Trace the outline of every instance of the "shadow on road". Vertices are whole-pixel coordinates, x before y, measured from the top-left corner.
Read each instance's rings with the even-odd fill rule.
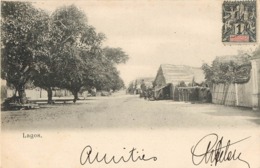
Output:
[[[213,112],[203,112],[206,114],[214,116],[230,116],[230,119],[235,116],[240,116],[254,118],[252,119],[247,119],[247,120],[259,125],[260,125],[260,112],[258,111],[254,111],[250,108],[242,107],[234,107],[224,106],[218,105],[220,106],[218,110]]]
[[[248,120],[258,125],[260,125],[260,119],[250,119]]]

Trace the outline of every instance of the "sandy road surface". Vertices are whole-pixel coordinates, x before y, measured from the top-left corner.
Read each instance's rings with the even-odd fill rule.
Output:
[[[146,128],[150,129],[159,128],[165,128],[169,129],[178,128],[198,128],[203,127],[230,128],[234,127],[239,128],[260,128],[260,112],[255,112],[250,109],[242,108],[228,107],[210,104],[196,104],[167,101],[147,101],[138,97],[139,96],[120,94],[118,93],[109,97],[99,97],[89,98],[86,100],[79,101],[75,104],[71,103],[66,104],[42,105],[40,109],[34,110],[8,111],[1,112],[2,131],[8,130],[31,129],[85,129],[122,128],[131,128],[135,129],[140,128]]]

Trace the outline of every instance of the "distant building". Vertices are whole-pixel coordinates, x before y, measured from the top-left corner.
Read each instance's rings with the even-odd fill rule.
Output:
[[[177,90],[176,88],[181,85],[189,86],[193,86],[197,83],[202,83],[204,80],[204,74],[201,68],[197,68],[184,65],[180,65],[162,64],[159,68],[156,77],[154,81],[155,97],[157,98],[161,97],[163,99],[175,99],[176,96],[178,96],[176,92]]]
[[[128,87],[128,93],[133,94],[139,94],[141,90],[141,86],[142,82],[147,86],[145,87],[153,87],[153,83],[154,79],[153,77],[141,77],[136,79],[132,81],[131,81]]]

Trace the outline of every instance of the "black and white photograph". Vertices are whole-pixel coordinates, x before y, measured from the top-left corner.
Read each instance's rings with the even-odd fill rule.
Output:
[[[23,1],[1,1],[1,153],[0,168],[81,168],[85,167],[96,168],[137,168],[141,167],[158,168],[176,167],[181,168],[260,168],[260,83],[259,0],[139,0],[91,0],[87,1],[79,0],[73,1],[69,0]]]

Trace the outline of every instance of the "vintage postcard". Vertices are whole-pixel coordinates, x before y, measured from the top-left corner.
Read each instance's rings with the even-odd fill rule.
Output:
[[[21,1],[1,1],[1,153],[0,168],[123,168],[207,168],[211,167],[222,168],[260,168],[260,81],[259,4],[259,0],[137,0],[121,1],[117,0],[61,1],[56,0],[38,1]]]

